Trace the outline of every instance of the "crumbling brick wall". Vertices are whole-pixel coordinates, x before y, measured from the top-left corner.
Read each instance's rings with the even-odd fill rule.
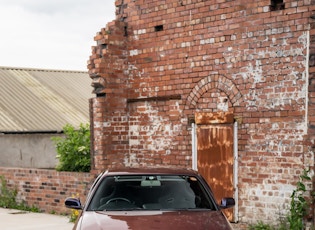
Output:
[[[12,191],[17,190],[17,195],[16,199],[17,203],[24,202],[30,207],[35,207],[44,212],[49,213],[65,214],[71,212],[71,210],[65,207],[64,202],[67,197],[79,197],[83,205],[89,189],[92,184],[95,177],[89,173],[67,172],[57,172],[56,170],[34,169],[16,168],[0,167],[0,175],[5,182],[7,187],[5,189]]]
[[[138,166],[163,165],[185,167],[192,167],[192,152],[191,123],[196,112],[232,112],[238,124],[238,214],[238,218],[242,223],[258,220],[273,221],[279,217],[279,210],[284,210],[296,182],[303,169],[314,165],[313,147],[314,143],[313,67],[309,67],[313,51],[314,20],[312,16],[315,4],[310,0],[261,1],[251,0],[244,1],[164,0],[116,0],[116,20],[110,23],[95,36],[96,45],[93,49],[88,65],[96,96],[91,101],[91,117],[93,125],[93,150],[94,170],[99,171],[105,168],[121,166]]]

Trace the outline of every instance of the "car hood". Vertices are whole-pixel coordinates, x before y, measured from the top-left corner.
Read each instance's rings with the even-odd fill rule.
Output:
[[[103,212],[91,212],[93,211],[86,212],[81,216],[76,229],[85,230],[91,229],[96,230],[110,229],[113,230],[117,229],[122,230],[126,229],[133,230],[145,229],[168,230],[168,229],[175,230],[183,230],[187,229],[202,230],[225,230],[232,229],[222,212],[218,211],[197,211],[127,211]]]

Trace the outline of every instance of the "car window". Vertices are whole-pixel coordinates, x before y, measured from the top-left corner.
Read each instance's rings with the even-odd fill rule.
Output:
[[[103,179],[96,190],[87,209],[88,211],[119,210],[166,210],[189,209],[215,209],[215,207],[207,192],[198,179],[198,178],[189,176],[159,175],[130,175],[126,176],[108,176]]]

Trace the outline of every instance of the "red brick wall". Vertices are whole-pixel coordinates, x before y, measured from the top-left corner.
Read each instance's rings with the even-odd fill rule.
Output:
[[[17,197],[19,202],[20,200],[26,201],[27,205],[37,207],[42,211],[50,213],[53,212],[60,214],[65,213],[69,213],[69,209],[66,209],[64,205],[64,200],[68,197],[80,195],[79,196],[82,202],[84,202],[90,185],[93,181],[93,178],[90,173],[58,172],[54,170],[30,169],[0,167],[0,175],[3,176],[7,183],[8,189],[17,189],[18,193]]]
[[[309,95],[308,106],[309,121],[308,132],[308,141],[310,141],[310,146],[311,144],[314,149],[315,145],[314,141],[315,139],[315,21],[313,18],[311,21],[310,33],[310,37],[309,58],[309,86],[308,88],[309,92],[308,97]],[[312,16],[314,19],[315,2],[314,0],[312,0],[310,10],[312,10]]]
[[[97,97],[91,100],[94,135],[94,169],[98,171],[104,168],[120,166],[167,165],[171,167],[191,167],[192,157],[191,122],[196,112],[233,112],[238,124],[238,159],[239,221],[246,222],[258,220],[273,221],[279,217],[279,209],[284,215],[285,207],[297,180],[304,168],[314,165],[313,147],[314,143],[314,92],[314,68],[311,63],[312,59],[314,36],[314,19],[310,18],[314,8],[314,2],[309,0],[285,0],[285,10],[270,11],[271,0],[258,1],[254,0],[217,1],[189,0],[148,1],[116,0],[117,18],[100,31],[95,37],[96,45],[93,49],[88,65],[89,71]]]

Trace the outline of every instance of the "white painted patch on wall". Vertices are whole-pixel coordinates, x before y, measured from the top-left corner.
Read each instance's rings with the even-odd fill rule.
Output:
[[[103,127],[110,127],[111,126],[111,122],[103,122]]]
[[[229,108],[228,103],[228,98],[226,97],[218,97],[217,109],[220,111],[228,111]]]
[[[154,108],[148,101],[142,107],[138,107],[139,110],[143,111],[142,113],[149,120],[144,124],[129,125],[129,143],[131,151],[134,149],[141,154],[142,150],[145,153],[150,153],[150,156],[144,156],[147,158],[152,156],[158,153],[164,152],[165,155],[170,155],[172,152],[172,146],[176,144],[172,138],[177,136],[181,130],[182,124],[173,124],[168,118],[159,115],[159,111]],[[136,156],[131,154],[126,154],[125,165],[127,166],[134,165],[139,163]],[[179,111],[181,113],[179,105],[176,101],[175,103],[169,107],[173,110]],[[139,151],[138,147],[140,145],[144,148]],[[137,118],[141,120],[141,117]]]
[[[129,54],[130,52],[130,56],[134,56],[139,54],[139,50],[135,49],[136,50],[130,50]]]

